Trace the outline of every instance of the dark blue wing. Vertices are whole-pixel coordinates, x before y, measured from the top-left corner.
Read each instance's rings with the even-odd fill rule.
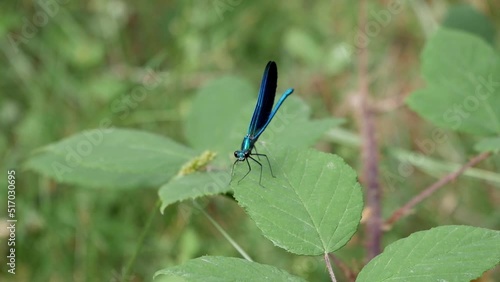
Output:
[[[258,99],[251,122],[250,123],[248,131],[248,135],[253,136],[262,131],[263,128],[268,124],[269,118],[271,114],[274,102],[277,85],[277,81],[278,77],[276,63],[272,61],[269,61],[264,71],[260,89]]]

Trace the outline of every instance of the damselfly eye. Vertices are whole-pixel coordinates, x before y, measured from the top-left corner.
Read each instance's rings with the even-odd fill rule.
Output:
[[[238,158],[238,151],[235,151],[234,154],[235,158]]]

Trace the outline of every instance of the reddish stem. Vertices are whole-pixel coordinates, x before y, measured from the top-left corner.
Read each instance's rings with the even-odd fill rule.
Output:
[[[484,152],[474,157],[467,163],[457,170],[443,177],[436,182],[429,186],[403,206],[394,212],[389,219],[387,219],[384,225],[385,229],[390,229],[394,223],[404,216],[408,215],[413,208],[414,207],[425,199],[429,197],[440,188],[446,184],[454,180],[463,173],[469,168],[488,158],[491,154],[491,152]]]

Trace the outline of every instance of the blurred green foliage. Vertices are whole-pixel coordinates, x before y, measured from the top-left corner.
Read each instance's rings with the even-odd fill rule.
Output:
[[[347,0],[310,2],[293,0],[285,2],[212,0],[208,1],[71,1],[41,0],[37,1],[3,1],[0,5],[0,126],[4,134],[0,135],[1,172],[14,167],[17,171],[17,281],[101,281],[118,280],[121,272],[135,251],[138,240],[150,214],[156,211],[157,191],[152,189],[121,191],[64,185],[22,169],[22,165],[33,150],[86,129],[101,127],[102,123],[154,132],[184,143],[184,124],[194,94],[201,86],[222,75],[232,73],[250,79],[257,89],[262,69],[268,60],[276,60],[280,68],[279,87],[290,86],[313,107],[313,117],[347,117],[346,132],[356,132],[351,97],[357,86],[356,60],[357,2]],[[394,0],[402,5],[398,13],[389,13],[383,1],[369,1],[370,21],[376,29],[369,38],[371,89],[381,111],[377,116],[378,133],[383,157],[381,161],[382,183],[387,196],[384,200],[384,217],[436,179],[434,175],[418,170],[401,177],[400,161],[391,154],[393,148],[421,151],[418,144],[429,138],[434,127],[414,115],[405,107],[395,107],[404,95],[421,85],[419,73],[419,54],[425,41],[427,22],[440,21],[453,1],[436,2],[429,6]],[[149,281],[156,270],[203,255],[238,256],[236,252],[198,211],[185,202],[167,208],[163,216],[156,216],[135,263],[130,281]],[[463,177],[422,204],[415,214],[400,223],[383,238],[387,244],[412,232],[444,224],[466,224],[494,229],[500,229],[500,218],[498,185],[481,179]],[[324,265],[319,258],[292,256],[263,238],[255,225],[233,201],[222,196],[205,200],[206,209],[257,262],[276,266],[312,281],[326,280]],[[473,153],[474,138],[450,132],[448,142],[438,145],[429,157],[463,164]],[[359,150],[354,141],[340,142],[328,138],[320,147],[340,155],[353,167],[359,167]],[[362,234],[362,229],[337,255],[354,268],[359,268],[363,257]],[[500,24],[500,2],[489,0],[477,6],[490,20],[497,31]],[[499,171],[500,159],[494,156],[479,166],[487,171]],[[3,266],[0,273],[0,281],[11,281]],[[498,46],[498,36],[490,39],[493,46]],[[0,250],[3,255],[8,246],[1,244]],[[454,15],[453,26],[460,28]],[[232,107],[237,113],[240,105],[236,104]],[[499,278],[498,270],[490,276]],[[0,180],[5,187],[6,176]]]

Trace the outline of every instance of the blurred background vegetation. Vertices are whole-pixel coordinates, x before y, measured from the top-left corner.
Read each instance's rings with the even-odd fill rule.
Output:
[[[99,127],[102,120],[109,119],[114,127],[135,128],[156,133],[184,143],[183,122],[189,110],[192,97],[200,87],[212,79],[229,74],[235,74],[247,78],[258,88],[263,68],[269,59],[277,61],[280,71],[279,89],[294,87],[298,96],[311,106],[315,117],[335,116],[347,118],[342,128],[325,137],[318,148],[340,155],[354,168],[360,168],[358,129],[354,115],[354,93],[357,89],[356,42],[358,2],[345,0],[312,2],[292,0],[285,2],[232,0],[187,1],[70,1],[43,0],[39,1],[3,1],[0,5],[0,126],[3,133],[0,137],[2,184],[5,188],[7,168],[17,169],[17,272],[14,281],[119,281],[120,273],[135,251],[140,235],[150,214],[156,211],[157,189],[139,189],[120,191],[65,185],[22,169],[22,165],[33,150],[81,131]],[[385,217],[425,187],[436,180],[443,168],[416,169],[407,177],[401,177],[397,152],[422,152],[416,141],[430,138],[433,127],[404,106],[404,98],[423,84],[419,72],[419,56],[426,39],[454,8],[457,12],[469,5],[488,18],[496,35],[500,22],[500,1],[427,1],[369,0],[370,20],[378,28],[368,38],[370,75],[381,154],[381,166]],[[165,215],[157,216],[135,263],[130,281],[149,281],[156,270],[203,255],[239,256],[238,254],[205,217],[187,202],[167,207]],[[464,224],[500,230],[500,201],[499,184],[486,181],[480,174],[474,178],[464,176],[423,203],[413,215],[397,224],[384,238],[385,245],[412,232],[446,224]],[[324,265],[319,258],[294,256],[274,246],[261,236],[257,228],[236,203],[224,196],[205,199],[206,209],[245,249],[258,262],[274,265],[312,281],[323,281],[327,279]],[[449,131],[449,142],[438,144],[435,151],[424,158],[441,162],[462,164],[475,153],[472,149],[475,139]],[[363,267],[362,227],[338,256],[355,270]],[[143,84],[150,85],[146,98],[122,111],[118,108],[124,96]],[[482,170],[498,172],[500,165],[498,156],[479,164]],[[387,18],[380,16],[394,3],[402,6]],[[2,262],[0,281],[13,281]],[[485,275],[486,280],[500,277],[498,269]],[[498,46],[499,38],[491,37],[491,45]],[[0,248],[2,254],[8,252],[3,242]],[[1,217],[4,223],[6,209],[2,208]],[[2,227],[2,243],[7,235]]]

